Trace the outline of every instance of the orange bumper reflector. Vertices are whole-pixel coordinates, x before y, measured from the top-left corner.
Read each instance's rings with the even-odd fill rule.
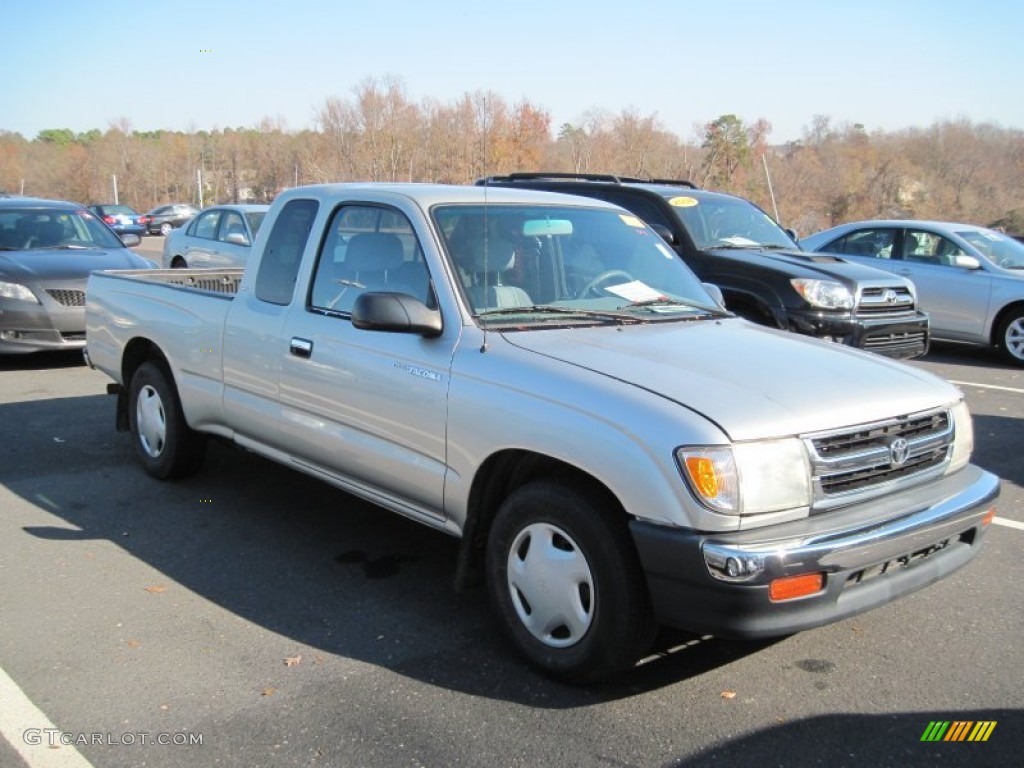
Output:
[[[821,591],[824,587],[824,573],[814,573],[776,579],[769,584],[769,596],[772,601],[784,601],[814,594]]]
[[[996,510],[994,506],[986,512],[982,520],[982,527],[988,526],[993,520],[996,514]]]

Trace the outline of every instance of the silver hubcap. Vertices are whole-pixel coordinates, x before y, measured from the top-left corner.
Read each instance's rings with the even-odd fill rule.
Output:
[[[145,385],[140,390],[137,402],[136,413],[136,420],[140,443],[146,454],[153,458],[159,458],[164,448],[166,437],[166,420],[164,408],[158,392],[151,385]]]
[[[169,234],[172,228],[170,224],[165,223],[160,226],[161,233],[165,236]]]
[[[594,588],[591,570],[577,544],[561,528],[545,523],[535,523],[523,529],[514,540],[508,556],[507,579],[512,601],[519,618],[528,631],[541,642],[553,648],[564,648],[574,645],[584,637],[594,618]]]
[[[1004,337],[1004,343],[1007,350],[1013,357],[1019,360],[1024,360],[1024,317],[1019,317],[1008,325]]]

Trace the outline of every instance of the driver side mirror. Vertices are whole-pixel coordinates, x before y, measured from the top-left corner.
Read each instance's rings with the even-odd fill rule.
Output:
[[[647,225],[653,230],[668,244],[671,246],[676,246],[678,242],[672,230],[664,224],[655,223]]]
[[[954,266],[969,270],[975,270],[980,269],[981,265],[979,260],[975,257],[964,254],[954,256]]]
[[[249,246],[250,242],[247,236],[243,233],[231,233],[226,236],[225,241],[226,242],[242,246]]]

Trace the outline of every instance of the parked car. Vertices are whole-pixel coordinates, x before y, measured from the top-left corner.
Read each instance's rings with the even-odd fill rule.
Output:
[[[126,248],[140,243],[137,235],[125,235],[122,241],[91,212],[74,203],[30,198],[0,197],[0,354],[14,354],[50,350],[79,349],[85,347],[85,287],[90,271],[104,269],[144,269],[153,267],[152,263]]]
[[[166,236],[174,229],[178,228],[185,224],[201,211],[197,208],[189,204],[169,204],[156,207],[140,217],[140,222],[146,227],[149,234],[158,234]]]
[[[998,231],[967,224],[930,221],[898,220],[871,220],[848,223],[803,238],[802,245],[811,250],[840,255],[847,259],[886,270],[908,278],[915,284],[922,308],[930,314],[933,338],[995,347],[1009,363],[1024,366],[1024,244]]]
[[[947,577],[978,555],[999,491],[999,478],[970,463],[974,432],[962,392],[940,377],[891,360],[746,322],[727,313],[662,239],[638,217],[606,202],[520,189],[369,183],[295,187],[277,197],[244,269],[96,272],[88,282],[87,360],[110,378],[115,426],[128,432],[141,467],[165,481],[200,470],[208,436],[221,438],[460,539],[455,580],[462,588],[485,581],[501,627],[529,661],[549,674],[576,682],[597,680],[628,668],[644,656],[658,622],[701,634],[754,638],[788,634],[858,614]],[[591,248],[597,238],[605,261],[569,259]],[[138,486],[140,502],[160,492]]]
[[[132,234],[141,237],[146,234],[146,226],[140,221],[141,215],[128,205],[102,204],[89,205],[89,209],[99,216],[104,223],[108,226],[118,235]]]
[[[912,358],[926,353],[929,344],[928,317],[917,306],[912,284],[908,280],[837,258],[826,259],[803,252],[795,240],[760,208],[741,197],[696,188],[691,182],[676,180],[647,180],[606,175],[538,172],[513,174],[480,180],[477,184],[543,189],[609,201],[633,213],[656,230],[702,281],[716,285],[722,292],[727,309],[751,321],[898,358]],[[600,258],[601,245],[597,241],[587,258]]]
[[[252,244],[269,207],[265,205],[249,204],[215,206],[203,210],[185,227],[171,231],[165,239],[162,254],[162,267],[167,268],[227,268],[244,266]]]

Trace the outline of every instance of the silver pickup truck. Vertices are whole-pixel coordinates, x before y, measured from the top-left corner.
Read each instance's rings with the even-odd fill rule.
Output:
[[[208,437],[224,439],[461,539],[457,585],[485,581],[499,621],[530,662],[549,674],[579,683],[622,672],[643,655],[658,623],[714,635],[756,638],[792,633],[870,609],[944,577],[976,556],[998,493],[998,478],[971,464],[972,426],[961,392],[936,377],[899,362],[762,327],[730,315],[653,231],[631,213],[603,202],[528,190],[446,186],[350,184],[292,188],[274,202],[244,271],[156,270],[94,273],[87,286],[87,360],[116,381],[118,429],[129,430],[140,462],[151,475],[164,480],[199,470]]]

